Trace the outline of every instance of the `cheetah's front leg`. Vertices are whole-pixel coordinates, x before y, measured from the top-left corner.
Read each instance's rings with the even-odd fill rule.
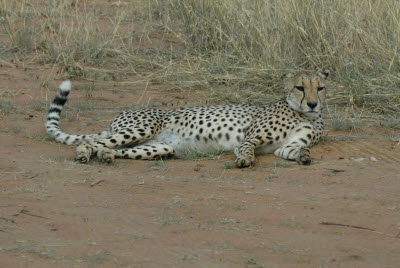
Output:
[[[278,149],[274,152],[275,155],[284,159],[291,160],[295,160],[298,164],[303,165],[310,165],[312,160],[311,157],[309,148],[303,148],[297,143],[292,143],[283,146]]]
[[[262,138],[257,136],[255,137],[251,136],[247,136],[242,142],[239,146],[239,147],[235,149],[235,153],[237,157],[236,162],[237,167],[241,168],[246,167],[254,166],[255,162],[254,150],[261,142]]]
[[[304,126],[300,126],[294,130],[293,135],[289,138],[287,143],[286,143],[275,151],[274,154],[279,157],[290,160],[295,160],[298,164],[303,165],[310,165],[312,160],[310,154],[309,146],[310,148],[316,141],[311,139],[315,133],[312,127],[304,128]]]

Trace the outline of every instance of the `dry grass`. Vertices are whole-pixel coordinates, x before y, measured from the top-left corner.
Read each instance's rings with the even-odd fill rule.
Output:
[[[54,65],[59,68],[58,78],[70,77],[76,79],[114,81],[124,81],[135,75],[128,83],[162,83],[176,89],[197,88],[207,88],[215,102],[241,102],[264,103],[282,96],[280,78],[283,73],[295,70],[318,70],[329,68],[334,73],[329,98],[329,104],[364,107],[380,115],[389,115],[395,118],[400,112],[400,3],[396,0],[379,1],[369,0],[320,0],[255,1],[245,0],[198,0],[106,1],[102,0],[84,1],[70,0],[48,1],[12,1],[0,0],[0,33],[2,61],[13,60],[26,66],[39,66]]]
[[[166,0],[156,2],[156,6],[165,24],[172,28],[177,24],[181,26],[182,35],[189,50],[199,58],[203,75],[208,77],[207,84],[214,83],[228,84],[229,88],[228,92],[222,90],[222,94],[227,95],[231,101],[244,97],[252,101],[264,101],[266,95],[275,94],[279,86],[278,77],[284,72],[300,69],[319,70],[325,68],[331,69],[335,76],[330,99],[330,103],[348,104],[360,106],[369,105],[377,112],[386,113],[400,113],[400,60],[399,56],[400,40],[400,3],[396,1],[368,1],[354,0],[350,1],[330,0],[314,1],[310,0],[302,1],[291,0],[285,1],[247,1],[243,0],[193,1]],[[221,95],[219,90],[216,94]]]

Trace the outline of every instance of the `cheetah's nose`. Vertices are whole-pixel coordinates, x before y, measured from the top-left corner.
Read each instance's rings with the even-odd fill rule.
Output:
[[[317,106],[317,102],[307,102],[307,105],[312,109],[313,109]]]

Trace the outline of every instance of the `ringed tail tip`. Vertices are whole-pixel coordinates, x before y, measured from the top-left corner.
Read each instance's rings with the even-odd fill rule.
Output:
[[[59,89],[62,91],[70,91],[71,89],[71,82],[70,80],[66,80],[64,81],[59,85]]]

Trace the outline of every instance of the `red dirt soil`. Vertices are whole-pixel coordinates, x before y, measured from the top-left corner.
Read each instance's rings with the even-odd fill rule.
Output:
[[[360,132],[356,134],[327,130],[327,139],[311,149],[314,161],[311,166],[303,166],[268,155],[257,156],[256,167],[248,169],[231,168],[235,157],[230,153],[211,159],[195,160],[139,161],[119,159],[113,165],[106,165],[95,160],[86,165],[73,162],[74,147],[54,143],[45,133],[44,122],[47,108],[39,105],[54,98],[58,81],[51,82],[48,88],[40,84],[52,70],[36,71],[25,71],[17,67],[2,67],[0,91],[2,101],[9,101],[15,106],[0,114],[0,267],[333,267],[400,267],[400,170],[399,166],[400,148],[392,149],[393,141],[378,138],[377,131]],[[61,128],[70,134],[102,131],[117,112],[109,108],[146,104],[168,108],[182,105],[186,102],[195,105],[193,101],[198,95],[164,90],[151,85],[147,87],[107,83],[95,83],[96,90],[88,97],[82,88],[71,93],[67,107],[73,107],[80,102],[94,104],[89,111],[67,110],[73,119],[62,119]],[[339,225],[322,225],[323,221]],[[97,180],[101,180],[98,184],[90,185]],[[374,230],[354,228],[358,226]],[[83,85],[73,81],[74,86]]]

